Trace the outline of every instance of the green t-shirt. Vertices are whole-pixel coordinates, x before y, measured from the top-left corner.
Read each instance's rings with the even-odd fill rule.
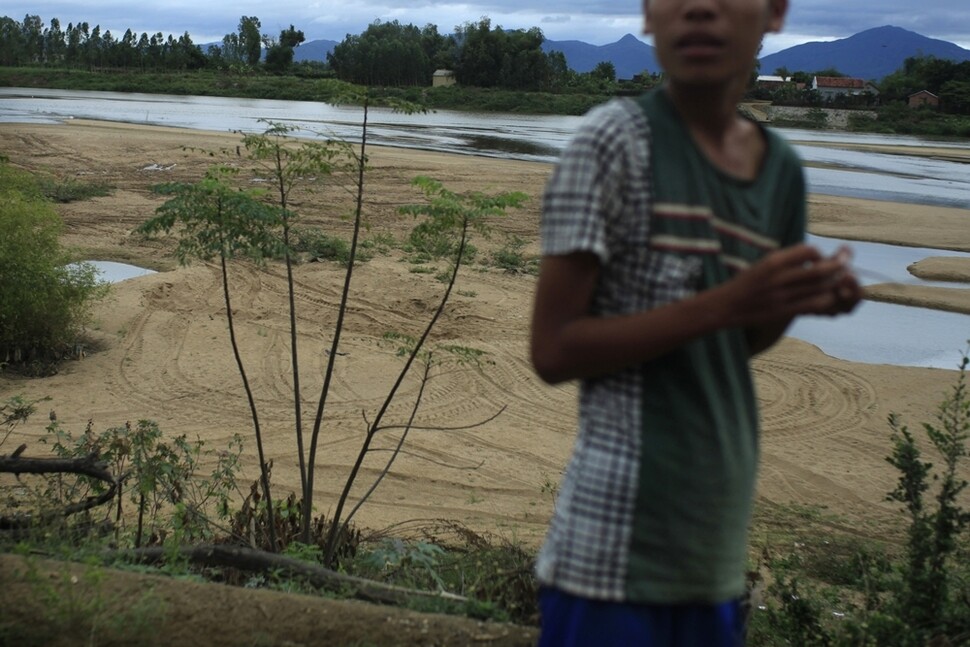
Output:
[[[641,462],[627,586],[630,599],[708,598],[727,599],[738,594],[743,580],[747,533],[758,460],[758,426],[756,401],[748,363],[749,353],[743,329],[726,329],[697,340],[643,366]],[[653,210],[649,238],[650,253],[666,257],[663,262],[682,269],[672,273],[678,295],[686,296],[719,284],[772,249],[801,241],[804,229],[804,186],[800,167],[790,148],[775,134],[765,130],[767,156],[755,180],[742,181],[714,167],[696,146],[664,90],[645,95],[640,102],[650,121],[652,140]]]

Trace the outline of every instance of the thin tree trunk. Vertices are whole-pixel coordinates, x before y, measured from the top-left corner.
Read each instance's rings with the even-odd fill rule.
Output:
[[[302,417],[302,401],[299,371],[297,335],[297,321],[295,309],[295,292],[293,275],[292,260],[290,253],[290,229],[288,218],[284,212],[283,238],[285,247],[284,253],[288,288],[292,372],[293,376],[295,429],[298,452],[298,457],[301,482],[301,489],[305,492],[307,481],[307,471],[304,448]]]
[[[456,280],[467,242],[468,221],[466,217],[462,224],[462,233],[453,271],[445,292],[433,316],[420,337],[384,401],[368,432],[364,442],[338,501],[332,520],[324,550],[324,563],[330,564],[336,549],[336,544],[339,534],[341,514],[351,489],[372,441],[376,429],[380,427],[382,419],[414,361],[444,310]]]
[[[363,195],[368,119],[368,99],[366,96],[364,102],[360,152],[358,162],[357,190],[354,225],[349,258],[332,342],[311,437],[308,459],[307,477],[303,493],[303,542],[309,545],[312,511],[313,485],[317,446],[327,398],[330,389],[338,347],[346,311],[362,219]]]
[[[256,405],[239,350],[235,333],[228,280],[228,274],[226,258],[224,254],[220,254],[223,287],[231,345],[251,411],[260,466],[261,481],[267,508],[267,515],[271,547],[270,551],[274,553],[277,549],[275,519],[269,479],[268,468],[265,458],[261,430]]]

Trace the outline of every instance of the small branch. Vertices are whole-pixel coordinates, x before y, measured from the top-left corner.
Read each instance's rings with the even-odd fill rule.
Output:
[[[115,480],[108,470],[105,462],[100,460],[96,453],[80,458],[31,458],[19,456],[13,458],[6,456],[0,457],[0,473],[26,474],[71,473],[84,475],[114,484]]]
[[[243,547],[220,545],[181,546],[177,551],[179,556],[197,565],[231,567],[246,571],[263,572],[282,571],[288,575],[302,578],[317,589],[343,593],[350,591],[354,598],[371,602],[400,605],[412,598],[442,599],[460,603],[467,602],[469,598],[446,592],[431,592],[415,590],[381,583],[336,572],[317,564],[308,563],[291,557]],[[107,562],[117,559],[146,563],[160,563],[171,556],[171,549],[163,547],[146,548],[106,552],[102,555]]]
[[[415,400],[409,420],[396,446],[384,467],[371,486],[360,498],[343,521],[343,531],[347,531],[351,520],[362,505],[366,502],[388,473],[392,465],[399,454],[407,436],[420,405],[423,394],[428,382],[428,376],[431,366],[431,360],[430,355],[425,366],[420,388]],[[376,430],[372,429],[369,435],[373,436]]]

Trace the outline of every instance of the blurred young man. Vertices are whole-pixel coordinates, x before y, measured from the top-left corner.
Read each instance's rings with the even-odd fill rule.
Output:
[[[747,86],[763,34],[781,30],[788,0],[644,0],[645,30],[653,35],[666,82],[638,99],[618,99],[591,111],[554,172],[545,192],[542,226],[543,257],[533,313],[532,359],[539,376],[551,383],[580,378],[579,429],[546,542],[538,557],[542,619],[541,645],[734,646],[744,643],[741,612],[747,537],[758,460],[758,420],[749,359],[775,342],[796,315],[851,312],[862,292],[842,253],[828,259],[802,242],[805,225],[805,188],[800,162],[782,138],[737,114],[737,104]]]

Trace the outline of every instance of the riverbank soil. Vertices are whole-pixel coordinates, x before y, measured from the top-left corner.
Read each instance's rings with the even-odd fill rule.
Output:
[[[415,221],[397,208],[423,199],[409,183],[417,174],[437,178],[451,191],[523,191],[531,197],[526,207],[492,223],[491,238],[476,237],[477,261],[461,271],[455,293],[432,335],[432,344],[471,347],[485,352],[481,366],[447,362],[434,366],[403,453],[355,520],[366,529],[409,521],[444,518],[533,547],[539,545],[552,511],[553,495],[575,436],[575,385],[545,386],[529,365],[527,345],[534,276],[526,272],[506,272],[489,261],[491,251],[504,247],[510,235],[522,240],[524,255],[537,255],[540,196],[550,165],[392,149],[373,149],[367,174],[365,239],[394,244],[357,267],[323,427],[315,494],[319,511],[331,510],[360,445],[366,420],[373,420],[402,365],[396,346],[383,340],[388,331],[418,336],[437,306],[444,286],[401,250]],[[97,306],[86,358],[64,364],[56,375],[35,380],[0,374],[0,396],[46,397],[61,426],[79,435],[90,419],[97,430],[143,419],[156,420],[165,434],[202,438],[210,448],[222,448],[236,432],[247,438],[245,478],[255,478],[255,451],[246,401],[229,344],[218,266],[202,263],[179,269],[171,259],[172,242],[145,240],[133,232],[164,201],[149,190],[160,182],[198,180],[213,159],[200,150],[226,150],[235,159],[236,135],[76,121],[63,125],[0,124],[0,150],[14,164],[60,178],[105,182],[116,188],[111,196],[58,206],[65,223],[63,240],[84,258],[125,261],[166,271],[116,284],[108,300]],[[887,416],[894,411],[914,428],[933,419],[937,404],[954,384],[956,370],[856,364],[828,357],[808,344],[787,338],[753,364],[763,413],[762,468],[758,495],[762,505],[820,508],[837,526],[866,537],[899,539],[903,515],[885,499],[897,476],[884,459],[890,449]],[[481,626],[473,620],[403,615],[419,631],[377,632],[379,627],[403,628],[398,611],[260,592],[187,585],[169,595],[180,622],[196,628],[194,644],[248,644],[268,623],[303,633],[278,633],[292,644],[468,644]],[[298,488],[300,479],[295,441],[284,268],[272,262],[263,270],[238,261],[230,266],[230,279],[239,341],[259,410],[278,497]],[[965,245],[970,212],[812,196],[812,231],[862,240],[896,240],[927,247]],[[344,277],[339,266],[323,262],[299,265],[295,271],[305,429],[312,424]],[[302,224],[348,238],[353,200],[343,185],[292,196]],[[410,375],[389,408],[385,425],[406,423],[422,384]],[[5,447],[28,443],[27,455],[42,455],[46,411],[16,431]],[[534,629],[507,628],[508,635],[498,638],[481,629],[483,644],[530,644]],[[355,494],[369,486],[389,452],[372,452]],[[394,448],[399,431],[378,435],[378,450]],[[15,588],[0,586],[3,608],[12,608]],[[5,558],[0,575],[5,581],[12,564]],[[321,631],[321,618],[337,619]]]

